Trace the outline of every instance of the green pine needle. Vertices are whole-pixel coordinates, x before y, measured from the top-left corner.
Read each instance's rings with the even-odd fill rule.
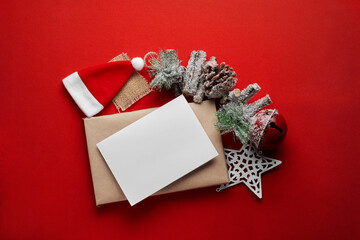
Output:
[[[250,121],[244,117],[243,111],[244,105],[235,103],[233,101],[222,106],[216,113],[218,120],[216,126],[221,133],[222,134],[232,132],[243,144],[247,144],[250,139],[249,129],[250,127]]]
[[[159,50],[159,58],[153,58],[149,60],[150,65],[149,68],[150,75],[154,77],[150,83],[150,87],[159,90],[163,88],[170,89],[172,85],[178,81],[182,74],[181,69],[181,62],[178,58],[178,54],[177,51],[171,50]]]

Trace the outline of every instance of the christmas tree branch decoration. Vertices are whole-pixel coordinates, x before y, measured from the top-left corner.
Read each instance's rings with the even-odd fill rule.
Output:
[[[193,101],[196,103],[201,103],[203,101],[205,93],[205,89],[202,81],[201,83],[200,81],[198,89],[196,93],[193,98]]]
[[[256,84],[251,84],[247,86],[248,87],[241,91],[239,89],[235,89],[229,93],[229,97],[227,98],[231,101],[229,102],[234,102],[238,104],[245,104],[244,113],[247,118],[251,118],[253,116],[260,110],[273,102],[271,100],[268,94],[264,97],[254,102],[255,103],[247,104],[247,103],[256,93],[260,91],[260,89],[259,85],[255,83]]]
[[[177,81],[174,82],[172,86],[173,92],[176,98],[182,94],[182,91],[184,83],[184,78],[186,70],[187,69],[183,66],[180,66],[179,71],[179,76],[177,80]]]
[[[193,50],[191,54],[186,70],[186,72],[184,80],[184,86],[183,91],[184,95],[189,96],[193,96],[196,94],[199,84],[201,80],[200,77],[202,73],[202,69],[204,64],[206,60],[206,52],[205,52],[201,50],[197,51]]]
[[[266,96],[258,100],[251,104],[247,105],[247,108],[245,109],[245,113],[248,117],[252,117],[260,110],[273,102],[271,100],[269,96],[270,95],[266,95]]]
[[[181,61],[179,60],[177,51],[170,49],[165,50],[159,50],[159,54],[156,54],[157,57],[151,57],[147,60],[148,55],[155,53],[151,52],[145,55],[144,60],[149,62],[151,64],[146,66],[148,67],[150,75],[154,79],[150,83],[150,87],[159,90],[163,89],[161,88],[169,89],[176,83],[180,83],[183,81],[184,69],[181,65]]]
[[[234,70],[228,65],[227,65],[223,61],[219,66],[215,57],[212,57],[209,62],[206,63],[203,70],[202,78],[204,86],[205,92],[205,96],[210,99],[217,98],[223,98],[222,103],[227,98],[230,91],[235,85],[237,81],[236,74]]]
[[[235,89],[228,94],[230,95],[226,98],[230,101],[225,104],[217,111],[216,115],[218,119],[216,126],[221,133],[224,134],[229,132],[233,132],[236,137],[245,145],[249,143],[253,134],[250,130],[254,129],[251,125],[254,116],[259,110],[268,105],[271,104],[271,100],[268,95],[250,104],[246,104],[261,88],[256,84],[250,84],[248,87],[241,91],[239,89]]]
[[[243,144],[247,144],[250,139],[250,119],[246,118],[244,112],[245,105],[241,103],[229,102],[221,107],[216,113],[218,121],[215,125],[222,134],[232,132]]]
[[[246,104],[256,93],[260,91],[260,89],[261,89],[257,83],[256,83],[248,85],[243,91],[241,91],[238,89],[234,89],[229,95],[230,100],[233,101],[240,102]]]
[[[159,54],[152,52],[147,53],[144,58],[145,62],[145,66],[147,66],[151,77],[154,77],[149,86],[158,90],[172,88],[175,96],[182,94],[186,96],[193,96],[193,101],[197,103],[201,103],[205,97],[209,99],[214,99],[219,98],[221,103],[225,103],[228,97],[229,92],[233,89],[237,81],[236,74],[233,68],[223,62],[219,65],[218,65],[216,57],[211,57],[209,61],[206,62],[206,52],[201,50],[196,51],[192,51],[190,58],[188,62],[187,68],[181,66],[181,62],[178,58],[177,52],[172,49],[167,50],[159,50]],[[149,65],[146,64],[147,59],[150,55],[157,56],[148,58]]]

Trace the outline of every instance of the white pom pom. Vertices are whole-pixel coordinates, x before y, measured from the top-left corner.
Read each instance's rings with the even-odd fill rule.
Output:
[[[140,71],[142,70],[144,66],[144,62],[142,58],[138,57],[136,57],[131,60],[132,66],[133,66],[135,70]]]

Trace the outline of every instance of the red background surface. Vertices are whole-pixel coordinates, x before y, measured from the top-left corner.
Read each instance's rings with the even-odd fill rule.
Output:
[[[183,1],[179,2],[161,1],[27,1],[3,1],[0,5],[1,49],[0,94],[1,111],[0,124],[0,239],[144,239],[149,238],[230,239],[353,239],[359,238],[359,143],[360,20],[360,1],[264,1]],[[150,198],[132,208],[126,201],[97,208],[95,204],[81,113],[71,100],[61,83],[62,78],[81,68],[104,62],[125,50],[132,58],[160,48],[177,48],[185,64],[192,49],[202,49],[233,66],[239,77],[239,87],[244,88],[247,84],[257,82],[263,88],[257,98],[269,93],[279,111],[287,118],[289,130],[286,140],[274,156],[284,163],[262,177],[263,199],[259,199],[243,185],[217,193],[214,187]],[[153,92],[128,111],[160,105],[169,100],[170,96]],[[105,113],[114,113],[114,107],[109,107]]]

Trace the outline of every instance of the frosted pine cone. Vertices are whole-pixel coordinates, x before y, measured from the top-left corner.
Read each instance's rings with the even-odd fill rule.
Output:
[[[236,74],[233,68],[223,62],[219,66],[215,57],[211,57],[209,61],[205,64],[201,78],[203,82],[205,91],[205,96],[209,98],[209,99],[226,97],[233,88],[237,81]]]

